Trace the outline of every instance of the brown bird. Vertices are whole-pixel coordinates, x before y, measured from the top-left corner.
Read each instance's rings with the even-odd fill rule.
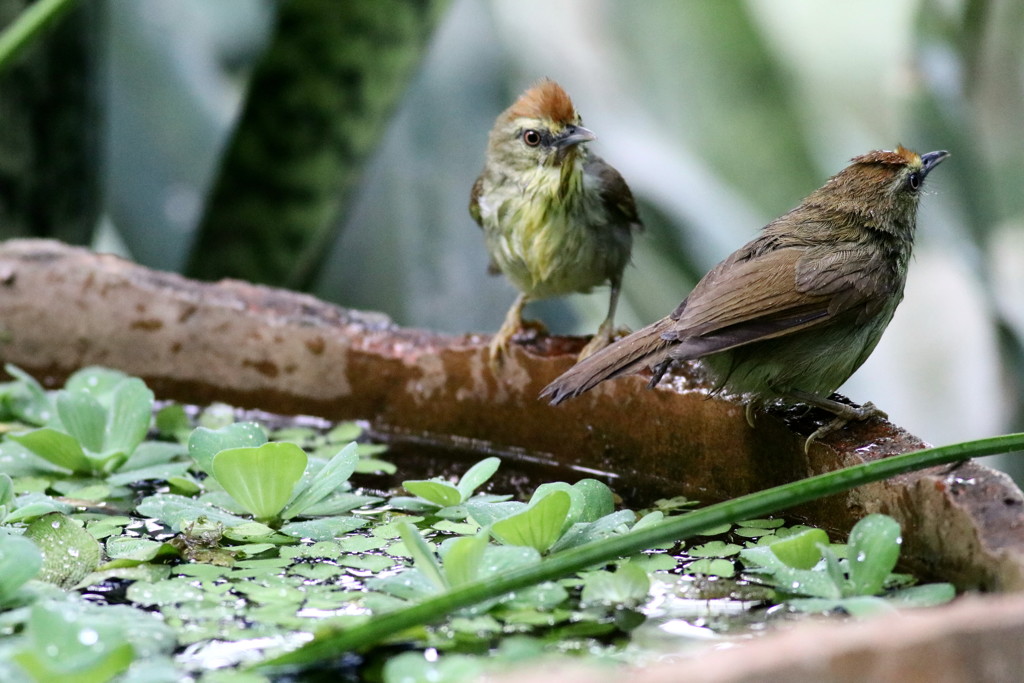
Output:
[[[729,256],[706,275],[672,314],[626,337],[572,367],[542,391],[555,404],[578,395],[601,382],[652,367],[654,374],[649,386],[656,386],[672,361],[700,359],[714,381],[714,390],[748,395],[747,421],[754,407],[779,399],[807,404],[833,413],[836,418],[810,435],[805,445],[851,421],[886,415],[869,403],[857,408],[828,398],[871,354],[902,298],[915,231],[917,209],[925,176],[949,154],[943,150],[920,155],[901,146],[895,151],[873,151],[858,157],[794,209],[765,226],[759,236]]]
[[[623,272],[630,258],[633,232],[641,227],[632,194],[618,171],[587,150],[586,143],[597,137],[582,122],[567,93],[556,83],[545,78],[522,94],[509,108],[499,115],[489,137],[484,169],[472,188],[469,212],[483,230],[490,261],[490,273],[503,273],[520,292],[489,348],[492,362],[500,360],[513,336],[523,328],[522,309],[530,301],[580,292],[608,283],[611,290],[607,316],[580,358],[608,345],[614,333],[614,318]]]

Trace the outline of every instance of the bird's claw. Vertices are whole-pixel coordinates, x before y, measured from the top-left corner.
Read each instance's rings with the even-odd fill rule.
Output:
[[[611,342],[611,335],[602,333],[600,329],[583,348],[577,358],[577,362],[579,362],[608,346]]]
[[[505,357],[508,354],[509,344],[511,340],[511,335],[504,335],[499,333],[494,335],[488,347],[488,358],[490,367],[494,371],[498,370],[502,365]]]
[[[604,320],[589,342],[583,348],[577,358],[577,363],[606,347],[618,338],[626,336],[630,334],[630,330],[625,327],[615,328],[613,321],[609,318]]]
[[[842,408],[836,411],[836,417],[813,432],[806,440],[804,446],[805,454],[809,452],[812,443],[820,438],[840,429],[852,421],[863,421],[875,417],[886,419],[888,415],[869,401],[859,406],[852,406],[836,403]]]

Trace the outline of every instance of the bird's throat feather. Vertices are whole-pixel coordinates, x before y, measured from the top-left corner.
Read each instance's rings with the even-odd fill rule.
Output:
[[[503,230],[503,249],[510,264],[519,263],[513,270],[529,271],[513,275],[513,277],[526,275],[532,282],[527,286],[531,288],[557,278],[561,269],[560,259],[567,258],[584,243],[584,222],[579,214],[583,187],[583,172],[581,164],[573,158],[560,166],[539,166],[523,186],[521,195],[511,201],[513,207],[507,218],[507,228]]]

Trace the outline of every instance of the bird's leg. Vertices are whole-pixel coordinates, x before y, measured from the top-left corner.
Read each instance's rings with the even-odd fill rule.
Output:
[[[787,397],[817,407],[834,414],[835,418],[812,433],[805,442],[805,452],[809,451],[810,445],[816,440],[828,434],[841,428],[850,421],[862,421],[874,417],[887,418],[887,414],[869,401],[858,407],[849,405],[808,392],[794,390],[787,393]]]
[[[515,334],[521,330],[523,325],[522,312],[527,302],[526,294],[520,294],[509,310],[501,327],[493,337],[489,346],[489,357],[492,368],[500,366],[503,356],[507,353],[510,341]]]
[[[652,376],[648,383],[648,389],[654,389],[658,384],[669,369],[674,360],[674,359],[670,357],[651,367]]]
[[[578,357],[577,362],[578,362],[602,349],[609,344],[615,335],[614,322],[614,318],[620,293],[620,283],[614,280],[611,285],[610,294],[609,309],[606,317],[588,343],[582,350]]]

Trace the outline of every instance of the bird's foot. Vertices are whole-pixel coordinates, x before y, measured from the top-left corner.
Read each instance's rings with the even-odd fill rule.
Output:
[[[525,326],[522,317],[522,311],[528,299],[521,293],[507,313],[502,325],[491,341],[489,347],[489,364],[492,371],[496,373],[501,367],[505,358],[508,354],[510,344],[513,338],[523,330]],[[533,326],[539,323],[528,323]]]
[[[612,320],[606,319],[600,326],[591,339],[584,347],[577,358],[577,363],[599,351],[609,345],[617,339],[628,335],[631,331],[626,327],[615,328]]]
[[[509,345],[512,338],[512,334],[504,334],[501,330],[493,336],[488,348],[488,360],[492,371],[498,371],[503,364],[504,360],[508,353]]]
[[[548,334],[546,326],[541,321],[524,321],[520,320],[511,325],[505,325],[493,336],[489,346],[489,361],[493,371],[501,367],[505,359],[509,354],[511,344],[516,341],[521,342],[535,339],[539,336]]]
[[[581,361],[608,346],[612,340],[612,336],[609,330],[599,329],[581,351],[577,358],[577,362]]]
[[[548,335],[548,329],[542,321],[536,320],[520,320],[519,327],[514,333],[512,337],[519,338],[519,337],[533,339],[539,336]]]
[[[831,404],[818,406],[836,414],[835,418],[813,432],[805,442],[804,451],[808,453],[813,442],[843,427],[851,421],[863,421],[874,417],[887,418],[887,414],[869,401],[858,407],[852,406],[827,399],[821,399]]]

